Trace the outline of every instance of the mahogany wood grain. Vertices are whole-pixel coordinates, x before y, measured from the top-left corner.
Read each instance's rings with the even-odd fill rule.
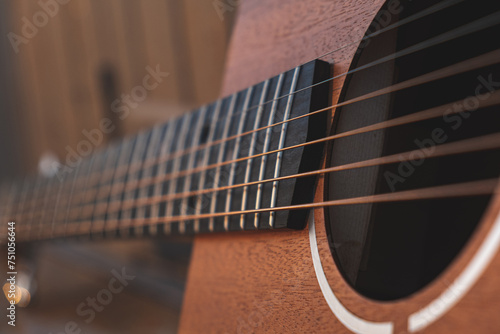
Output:
[[[319,287],[312,261],[308,230],[301,231],[249,232],[232,234],[229,239],[225,234],[196,236],[195,240],[179,332],[184,333],[350,333],[331,311]],[[341,0],[333,1],[316,0],[304,2],[299,0],[249,0],[241,3],[228,55],[222,95],[226,95],[284,71],[360,38],[384,1]],[[394,333],[406,333],[408,315],[426,306],[443,292],[465,268],[485,239],[500,211],[500,199],[497,195],[467,246],[442,275],[422,291],[402,300],[381,303],[367,299],[353,290],[342,277],[335,264],[328,245],[323,209],[315,209],[316,235],[323,268],[331,288],[342,304],[357,316],[370,321],[394,321]],[[498,312],[500,308],[500,285],[498,279],[500,272],[500,257],[497,253],[486,271],[472,288],[449,312],[425,329],[425,333],[496,333],[500,327]],[[349,67],[357,46],[353,45],[331,55],[327,60],[334,62],[334,73],[344,73]],[[315,201],[324,201],[323,177],[319,177]],[[332,97],[333,103],[337,102],[339,90],[335,90]],[[334,82],[333,87],[341,87],[343,79]]]

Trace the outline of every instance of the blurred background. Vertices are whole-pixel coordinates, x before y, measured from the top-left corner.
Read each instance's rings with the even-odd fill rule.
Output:
[[[0,5],[0,141],[0,181],[38,171],[41,161],[64,160],[68,151],[84,138],[82,131],[98,128],[100,120],[105,117],[113,119],[117,128],[106,137],[103,144],[188,111],[219,96],[226,52],[237,8],[231,0],[176,0],[1,0]],[[18,244],[18,253],[24,257],[19,262],[32,274],[33,300],[27,308],[18,309],[15,329],[8,326],[4,316],[0,324],[0,333],[79,333],[78,328],[83,333],[176,333],[191,245],[190,239],[170,239],[158,240],[136,239],[47,243],[35,245]],[[113,102],[127,94],[142,82],[150,67],[170,74],[134,108],[129,116],[122,121],[112,110]],[[97,296],[100,291],[107,288],[115,270],[120,273],[123,269],[135,278],[88,323],[76,311],[79,304]],[[0,308],[8,307],[7,301],[2,297]]]

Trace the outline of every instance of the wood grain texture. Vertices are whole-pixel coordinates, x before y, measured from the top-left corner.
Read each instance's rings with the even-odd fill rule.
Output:
[[[184,23],[186,30],[184,34],[186,44],[190,46],[187,54],[191,67],[192,81],[194,85],[192,94],[193,93],[197,101],[204,103],[212,102],[214,96],[218,96],[221,87],[212,83],[222,82],[225,61],[221,61],[221,56],[224,58],[225,53],[221,54],[220,50],[226,50],[228,45],[231,30],[229,28],[228,22],[235,16],[229,12],[225,17],[225,21],[221,21],[219,17],[213,13],[213,1],[186,0],[183,1],[185,16]],[[218,38],[213,38],[213,36],[221,36]]]
[[[179,333],[351,333],[338,320],[328,306],[319,287],[312,263],[308,230],[265,233],[261,232],[226,235],[196,236]],[[242,3],[228,56],[222,95],[226,95],[279,73],[360,38],[384,1],[313,1],[303,2],[298,0],[280,1],[249,0]],[[407,333],[407,316],[427,305],[441,294],[465,268],[487,236],[500,209],[500,199],[497,195],[480,225],[462,252],[441,276],[421,291],[403,300],[381,303],[366,299],[353,290],[342,277],[336,266],[330,251],[326,235],[323,209],[315,210],[316,234],[321,259],[330,287],[343,305],[357,316],[370,321],[394,321],[394,333]],[[497,333],[499,328],[500,288],[498,277],[500,270],[500,257],[498,253],[478,282],[449,312],[425,329],[426,333]],[[348,69],[357,46],[353,45],[326,58],[334,63],[334,71],[337,75]],[[318,181],[316,201],[324,200],[322,176]],[[332,103],[338,100],[338,91],[333,91]],[[343,81],[337,80],[332,87],[342,87]]]
[[[147,63],[151,66],[159,65],[162,70],[169,72],[174,71],[176,67],[174,56],[176,48],[172,38],[176,30],[172,30],[166,19],[167,15],[169,11],[167,2],[162,0],[154,0],[152,1],[144,1],[140,2],[142,9],[142,19],[144,23],[145,39],[145,46],[147,51],[148,59]],[[168,98],[178,100],[180,95],[180,87],[176,85],[172,77],[170,77],[155,90],[151,92],[152,96],[157,98],[163,96],[167,96]]]
[[[109,137],[113,137],[138,128],[135,123],[153,125],[171,115],[169,106],[173,106],[175,115],[180,105],[184,112],[203,103],[215,100],[220,89],[225,52],[232,27],[226,23],[231,22],[235,12],[226,13],[227,21],[221,21],[215,12],[211,16],[204,13],[213,10],[212,0],[193,0],[182,2],[171,0],[152,0],[142,1],[120,0],[77,0],[59,6],[57,13],[30,38],[27,43],[19,45],[19,52],[15,53],[11,44],[6,37],[1,45],[3,66],[12,74],[5,73],[5,94],[12,97],[13,105],[5,106],[1,124],[16,133],[16,141],[9,145],[9,152],[20,152],[16,158],[11,154],[13,168],[6,170],[7,175],[0,175],[0,179],[36,171],[39,159],[44,153],[53,152],[64,164],[68,146],[73,150],[84,137],[82,130],[99,128],[99,122],[103,117],[112,118],[117,114],[111,111],[111,104],[123,94],[130,94],[133,88],[141,84],[147,73],[146,66],[155,67],[159,65],[161,70],[171,74],[157,88],[150,92],[133,117],[123,122],[116,120],[117,129]],[[33,23],[33,16],[42,11],[38,1],[22,0],[7,0],[2,8],[4,38],[10,31],[22,37],[26,24],[24,18]],[[156,117],[160,108],[162,115]]]
[[[78,141],[80,136],[80,131],[71,106],[69,86],[69,76],[65,73],[68,69],[66,65],[67,60],[64,52],[64,43],[60,37],[61,21],[61,15],[66,13],[59,13],[59,15],[54,16],[53,21],[48,22],[44,27],[39,29],[37,35],[30,40],[29,44],[25,45],[26,49],[32,48],[35,62],[34,69],[39,73],[36,77],[38,86],[41,92],[41,100],[42,104],[33,108],[40,108],[44,116],[43,119],[46,127],[51,127],[52,131],[47,131],[48,142],[52,152],[62,157],[65,155],[65,146],[70,144],[73,148]],[[41,10],[37,2],[25,1],[26,17],[32,17]],[[66,138],[66,145],[60,145],[61,138]]]
[[[6,143],[16,137],[21,131],[26,121],[41,122],[39,114],[34,107],[40,100],[39,92],[34,90],[34,80],[28,80],[28,73],[33,73],[31,70],[33,66],[32,58],[28,51],[21,54],[15,54],[8,39],[4,38],[0,46],[1,50],[1,70],[2,74],[1,87],[2,100],[5,101],[2,105],[1,116],[1,142]],[[19,29],[20,25],[13,22],[8,13],[15,15],[21,12],[20,2],[2,2],[2,35],[6,36],[13,29]],[[36,128],[26,136],[22,136],[17,142],[21,146],[25,146],[32,141],[39,151],[45,149],[47,145],[44,129]],[[3,155],[27,165],[31,165],[36,164],[34,157],[23,155],[17,147],[10,146],[3,149],[5,153]],[[19,166],[12,164],[2,164],[2,174],[13,175],[19,171]],[[13,109],[17,111],[25,109],[30,110],[35,110],[29,118],[19,113],[17,117],[13,112],[8,112]],[[18,99],[21,95],[22,89],[29,89],[33,91],[32,99]],[[25,65],[17,71],[10,65],[17,59],[22,59]],[[35,138],[44,138],[39,140],[35,142]]]

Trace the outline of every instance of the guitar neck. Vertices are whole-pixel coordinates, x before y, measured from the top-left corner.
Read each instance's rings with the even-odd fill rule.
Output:
[[[1,188],[0,222],[16,221],[18,239],[25,241],[86,235],[161,234],[176,234],[281,228],[301,228],[305,225],[307,211],[272,211],[273,208],[311,202],[315,182],[311,177],[291,178],[285,177],[317,169],[321,160],[322,144],[300,146],[308,141],[325,137],[326,112],[307,116],[310,112],[327,107],[329,83],[323,81],[329,78],[330,66],[322,61],[313,61],[198,109],[182,117],[114,143],[85,158],[76,154],[67,158],[67,164],[60,166],[54,177],[31,176]]]

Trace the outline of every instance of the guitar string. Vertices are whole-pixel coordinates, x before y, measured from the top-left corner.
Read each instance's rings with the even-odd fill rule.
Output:
[[[311,115],[335,108],[348,105],[373,97],[378,96],[432,81],[481,67],[487,66],[498,62],[500,58],[500,49],[468,60],[420,76],[355,98],[344,102],[303,115],[299,116],[299,118],[307,117]],[[80,203],[79,208],[82,205],[92,205],[91,203],[114,195],[119,191],[133,191],[148,186],[152,185],[158,182],[170,180],[227,165],[287,150],[314,144],[323,141],[333,140],[327,137],[311,143],[304,143],[295,147],[286,147],[282,149],[240,158],[235,160],[230,160],[219,163],[187,170],[176,173],[165,174],[160,177],[152,177],[140,180],[138,187],[127,187],[126,183],[123,187],[119,189],[115,187],[116,192],[111,191],[100,199],[93,195],[87,196],[86,192],[90,189],[86,187],[85,198],[91,198],[91,202]],[[95,192],[99,193],[100,188],[96,188]]]
[[[281,181],[291,179],[328,173],[350,169],[374,166],[393,163],[397,162],[408,161],[418,154],[423,154],[425,158],[439,157],[448,155],[468,153],[483,150],[500,149],[500,134],[493,134],[436,146],[435,151],[428,153],[416,150],[368,160],[328,168],[320,170],[258,181],[213,189],[207,189],[186,193],[179,193],[158,198],[150,198],[142,205],[150,205],[159,203],[164,201],[182,198],[186,198],[208,192],[218,191],[276,181]],[[407,121],[412,119],[416,121],[433,118],[441,115],[454,103],[412,114],[395,119],[379,123],[338,135],[339,138],[358,133],[364,133],[378,129],[384,129],[390,126],[414,123]],[[119,203],[121,210],[133,209],[140,207],[140,199],[125,201]],[[496,92],[489,100],[489,103],[483,104],[477,108],[481,108],[497,104],[499,103],[500,92]],[[465,111],[464,106],[456,107],[455,112],[457,113]],[[478,98],[486,98],[486,96],[481,96]]]
[[[362,100],[389,93],[399,90],[428,82],[432,80],[442,79],[441,78],[481,67],[490,65],[497,62],[500,57],[500,51],[498,50],[449,66],[433,72],[428,73],[412,79],[364,95],[344,102],[303,115],[297,117],[296,119],[307,117],[324,111],[358,102]],[[247,157],[231,160],[216,164],[191,169],[174,174],[167,174],[160,177],[152,177],[140,180],[138,188],[148,186],[160,181],[165,181],[193,174],[221,166],[228,165],[234,163],[259,157],[264,154],[258,154]],[[99,193],[100,188],[92,188],[91,196],[85,196],[93,201],[98,201],[109,196],[115,195],[120,190],[130,191],[136,189],[124,185],[123,189],[115,187],[116,191],[109,194],[105,194],[101,197],[94,198],[94,193]],[[285,121],[270,125],[284,124]],[[266,154],[272,154],[277,152],[272,151]],[[103,180],[100,184],[107,184]],[[79,195],[74,197],[79,200]],[[86,195],[89,188],[86,188]],[[81,206],[86,203],[80,203]],[[283,150],[291,149],[290,147]]]
[[[98,187],[97,189],[94,190],[97,191],[98,191]],[[225,139],[228,140],[232,140],[230,139]],[[274,126],[277,125],[276,123]],[[199,149],[199,148],[198,147],[198,149]],[[158,163],[159,163],[159,162],[158,161]]]
[[[437,78],[441,78],[479,67],[486,66],[488,64],[500,62],[500,50],[473,59],[466,61],[468,63],[459,63],[443,69],[423,75],[413,79],[355,98],[324,109],[334,108],[352,104],[359,101],[389,93],[406,88],[431,81]],[[216,168],[272,154],[332,140],[339,137],[326,137],[312,142],[308,142],[293,146],[240,158],[204,166],[194,168],[175,173],[168,173],[159,177],[151,177],[140,180],[139,185],[133,187],[125,185],[122,191],[132,191],[156,184],[158,182],[162,182],[180,178]],[[95,202],[117,193],[112,192],[100,198],[95,198]],[[492,98],[488,98],[489,103],[495,102],[498,95],[496,95]],[[441,107],[447,109],[454,106],[450,104]],[[312,113],[323,112],[323,109]],[[488,102],[480,102],[486,105]],[[422,111],[423,114],[429,111]],[[457,100],[455,103],[461,102]],[[308,116],[304,115],[299,117]]]
[[[335,80],[384,63],[388,61],[397,59],[402,57],[446,42],[490,27],[498,24],[500,20],[500,11],[499,11],[463,26],[429,39],[425,41],[376,60],[372,62],[332,77],[317,83],[292,92],[245,110],[243,112],[251,110],[292,95],[295,95],[306,90],[325,84],[329,83]],[[271,125],[252,130],[208,143],[178,151],[164,157],[157,159],[152,159],[144,162],[145,168],[158,164],[165,163],[175,158],[233,140],[240,137],[272,127],[303,118],[304,117],[296,117],[284,122],[278,122]],[[142,163],[140,162],[134,162],[131,167],[134,173]],[[329,107],[329,109],[318,111],[323,112],[335,107]],[[231,115],[234,117],[242,112]],[[315,113],[308,113],[309,117]],[[341,89],[337,88],[332,90],[334,91]]]
[[[359,40],[347,44],[340,47],[312,60],[316,60],[343,49],[354,44],[362,42],[386,32],[437,12],[444,9],[452,6],[464,1],[465,0],[451,0],[430,7],[409,17],[379,30],[366,36]],[[180,156],[196,151],[220,144],[221,143],[235,139],[235,135],[230,137],[226,138],[173,153],[166,156],[161,159],[152,161],[146,161],[146,166],[163,163]],[[312,88],[329,82],[338,78],[354,73],[355,69],[353,70],[333,77],[321,82],[300,89],[292,93],[286,94],[276,99],[272,99],[261,104],[256,105],[230,116],[233,117],[241,113],[245,113],[251,110],[261,107],[265,105]],[[127,170],[125,167],[118,167],[117,171],[104,171],[107,176],[115,174],[115,172],[120,176]],[[99,183],[101,173],[95,172],[92,177],[91,182],[93,186]],[[133,162],[132,165],[132,171],[143,163]],[[77,184],[84,182],[84,178],[78,178]],[[363,70],[379,64],[375,63],[370,66],[365,66]],[[256,129],[249,132],[249,133],[262,130],[263,129]],[[248,134],[248,132],[240,135],[242,136]],[[272,126],[280,125],[278,123]]]
[[[465,1],[466,0],[450,0],[432,6],[404,19],[379,30],[351,43],[346,44],[313,59],[309,60],[310,61],[318,60],[346,48],[346,47],[361,43],[389,31],[430,15]],[[250,111],[264,106],[296,94],[329,82],[335,80],[336,76],[300,89],[290,93],[285,94],[277,98],[271,99],[263,103],[256,105],[235,113],[231,117],[237,116],[241,114],[245,114]],[[190,148],[175,152],[174,152],[169,156],[164,157],[164,159],[171,159],[193,152],[194,148]],[[217,145],[225,141],[235,139],[235,137],[231,137],[229,138],[225,138],[219,141],[196,147],[196,150],[200,150],[212,146]],[[338,78],[350,74],[350,73],[340,74]],[[259,131],[263,129],[256,129],[255,131]],[[164,161],[159,161],[158,163],[166,162]],[[216,123],[224,121],[220,120]]]
[[[403,26],[407,24],[436,13],[440,11],[448,8],[463,2],[466,0],[451,0],[449,1],[444,1],[422,10],[421,11],[406,18],[398,21],[384,28],[382,28],[372,33],[365,36],[361,39],[341,46],[336,49],[329,51],[318,57],[308,60],[311,61],[318,60],[341,50],[349,46],[362,43],[363,42],[395,28]]]
[[[211,213],[196,215],[188,215],[172,217],[152,218],[135,218],[124,220],[120,220],[120,229],[136,228],[142,226],[151,226],[161,224],[169,224],[192,221],[196,219],[202,219],[217,218],[229,216],[252,214],[258,214],[270,212],[324,208],[330,206],[353,205],[373,203],[385,203],[446,198],[453,198],[475,196],[489,196],[499,194],[500,192],[498,178],[484,180],[459,183],[448,185],[430,187],[411,190],[387,193],[372,195],[303,204],[276,207],[226,212]],[[62,236],[66,236],[63,232],[64,226],[58,225],[55,229],[50,232],[39,231],[39,240]],[[90,233],[100,233],[104,230],[92,231],[82,228],[84,222],[81,224],[77,225],[75,231],[77,235],[87,235]],[[116,229],[106,227],[106,231],[113,231]],[[19,239],[23,238],[22,233],[19,233]]]
[[[138,183],[138,187],[135,182],[133,187],[127,185],[129,184],[124,181],[123,187],[114,187],[105,192],[100,192],[101,188],[95,189],[96,195],[92,194],[88,196],[89,187],[83,194],[79,197],[90,198],[90,200],[81,202],[74,208],[81,208],[85,206],[90,206],[94,209],[94,203],[102,199],[111,197],[119,192],[136,190],[148,186],[155,184],[157,182],[165,181],[193,174],[218,167],[256,158],[263,156],[318,143],[319,142],[333,140],[326,137],[311,143],[305,143],[292,147],[286,147],[282,149],[240,158],[219,163],[187,170],[182,172],[166,174],[160,177],[152,177],[141,179]],[[478,66],[485,66],[500,59],[500,51],[496,51],[465,61],[465,63],[460,63],[399,83],[395,85],[378,90],[328,108],[334,108],[340,106],[347,105],[371,97],[393,92],[397,89],[403,89],[427,82],[432,79],[440,78],[446,75],[451,75],[474,68]],[[69,218],[74,219],[74,211]],[[105,181],[100,184],[107,184]],[[26,214],[30,214],[29,210]],[[102,193],[102,196],[97,196]],[[74,196],[78,199],[79,196]],[[321,110],[315,112],[321,112]]]
[[[331,107],[328,109],[333,108],[335,107]]]
[[[377,158],[346,164],[317,170],[279,177],[220,187],[166,195],[155,197],[132,199],[127,201],[115,202],[110,205],[111,210],[119,208],[119,211],[136,209],[140,207],[155,204],[198,196],[208,193],[217,192],[272,182],[289,180],[304,177],[314,176],[329,173],[360,168],[377,166],[401,162],[410,161],[416,156],[421,156],[424,158],[431,158],[459,154],[470,153],[487,150],[500,149],[500,134],[493,134],[446,144],[437,145],[431,153],[418,149]],[[90,210],[94,207],[91,203],[89,205]]]
[[[476,138],[472,140],[458,142],[449,144],[441,145],[436,148],[436,153],[428,156],[429,157],[460,153],[468,151],[473,151],[481,149],[488,149],[497,147],[500,142],[498,135],[494,135],[492,136],[488,136]],[[378,163],[388,163],[400,161],[401,156],[411,157],[411,154],[419,150],[391,156],[387,156],[376,160],[351,164],[351,166],[336,166],[337,170],[344,170],[352,168],[359,168],[364,166],[375,165]],[[181,217],[170,217],[166,222],[174,222],[187,220],[193,217],[198,219],[211,216],[213,215],[195,215],[197,216]],[[251,210],[237,213],[231,212],[227,215],[240,214],[246,214],[258,212]],[[326,172],[336,171],[334,169],[329,170],[313,172],[313,174],[322,174]],[[140,220],[144,222],[144,218],[137,218],[131,221],[135,222]],[[224,216],[224,214],[217,213],[214,217]],[[156,222],[166,220],[162,218],[157,218]],[[289,176],[282,179],[293,178],[296,176]],[[76,228],[82,228],[82,222]],[[128,227],[120,223],[123,228]],[[469,193],[464,193],[464,195],[472,195]],[[259,212],[267,212],[266,210],[258,211]],[[480,143],[486,144],[483,146],[478,144]],[[292,209],[290,206],[284,209]],[[281,208],[275,211],[284,210]],[[470,146],[470,150],[465,148]],[[41,230],[38,235],[42,235]],[[134,224],[135,227],[138,224]],[[143,224],[142,222],[139,226]]]

